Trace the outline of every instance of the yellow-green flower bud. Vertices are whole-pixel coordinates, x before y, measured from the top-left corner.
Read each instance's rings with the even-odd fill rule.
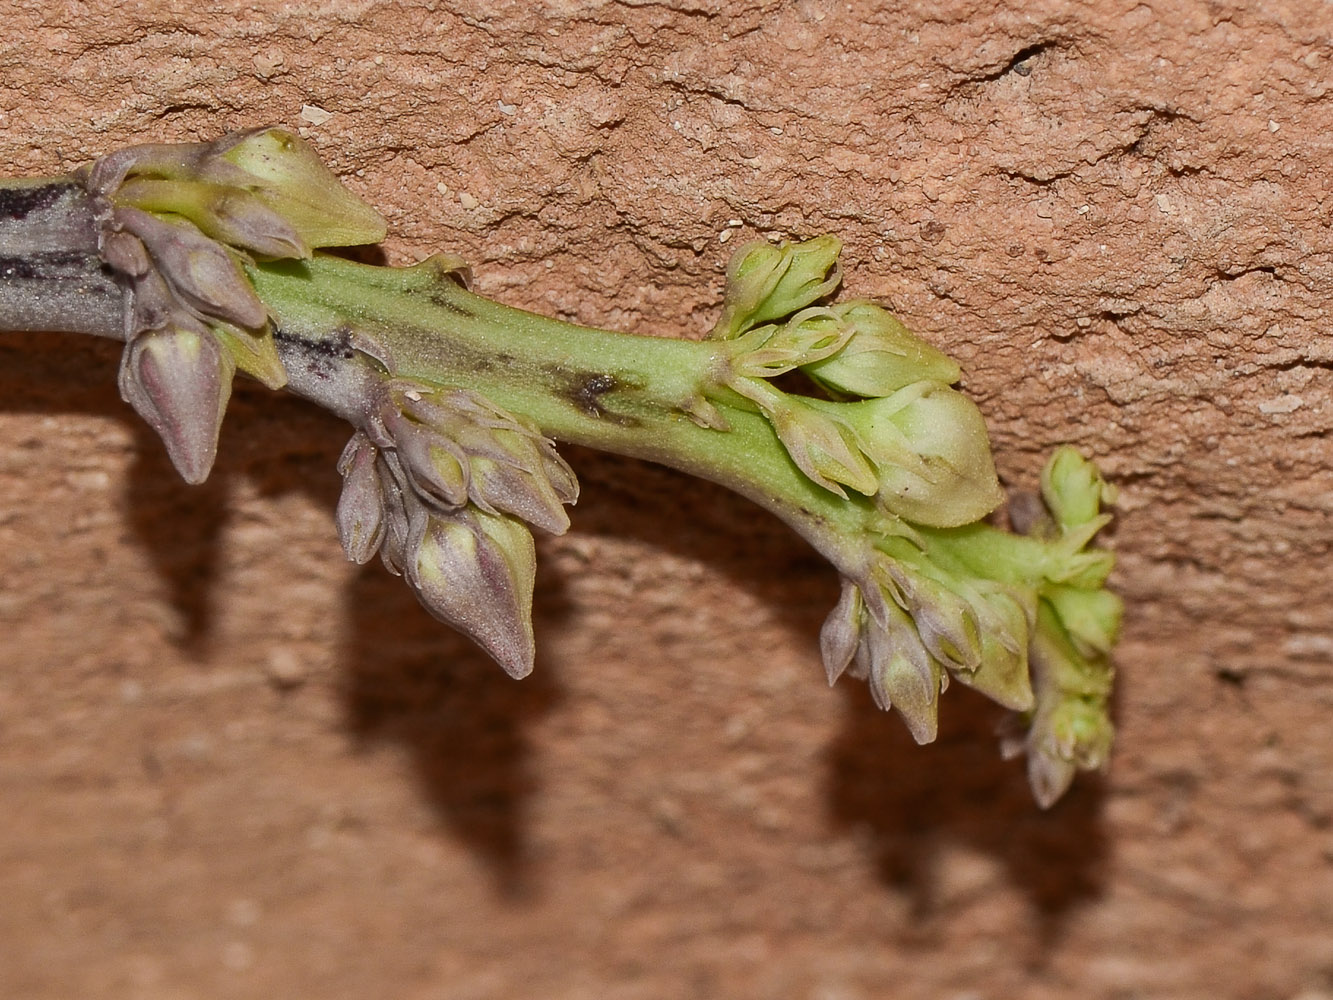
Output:
[[[947,685],[947,674],[925,648],[906,613],[891,602],[886,605],[888,619],[886,627],[874,622],[868,624],[858,655],[864,659],[868,685],[876,704],[884,710],[896,709],[916,742],[922,744],[931,742],[936,738],[939,694]]]
[[[854,301],[831,306],[829,311],[843,324],[850,327],[850,334],[841,349],[825,359],[801,366],[803,370],[820,384],[834,391],[865,397],[887,396],[908,385],[925,379],[952,385],[962,374],[956,363],[946,355],[912,334],[888,311],[870,302]]]
[[[385,237],[386,223],[379,213],[347,189],[323,163],[311,145],[290,132],[274,127],[228,135],[212,145],[211,155],[202,164],[199,180],[217,180],[224,184],[246,187],[261,201],[287,221],[308,247],[349,246],[377,243]],[[248,184],[237,185],[235,172],[214,167],[216,160],[240,169],[253,180]]]
[[[1110,653],[1119,631],[1124,606],[1119,597],[1109,591],[1052,585],[1042,593],[1051,604],[1070,639],[1081,654],[1087,656]]]
[[[1041,475],[1041,488],[1043,499],[1060,528],[1067,530],[1079,527],[1097,518],[1102,505],[1114,503],[1116,490],[1103,479],[1095,464],[1087,460],[1072,446],[1059,447],[1045,465]]]
[[[1018,711],[1026,711],[1032,708],[1034,697],[1029,669],[1028,648],[1029,625],[1027,610],[1015,596],[998,591],[976,594],[970,598],[970,605],[979,623],[980,650],[979,665],[974,671],[954,673],[956,679],[1005,707]]]
[[[836,262],[842,246],[838,239],[828,235],[798,243],[771,244],[764,241],[755,241],[738,249],[729,262],[722,316],[710,335],[714,339],[730,339],[750,328],[781,319],[809,306],[833,291],[842,279]]]
[[[852,332],[852,328],[839,320],[832,310],[824,307],[810,307],[799,312],[784,324],[756,327],[733,341],[732,372],[739,377],[771,378],[839,352]]]
[[[810,480],[845,498],[844,485],[867,496],[874,496],[880,488],[875,471],[858,446],[857,439],[851,428],[813,406],[814,401],[783,396],[767,413],[775,431],[792,460]]]

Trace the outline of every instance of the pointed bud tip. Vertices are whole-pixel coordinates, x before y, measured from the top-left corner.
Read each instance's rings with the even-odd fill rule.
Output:
[[[142,334],[128,343],[123,354],[119,382],[122,396],[160,436],[177,471],[188,484],[196,485],[206,481],[215,459],[220,428],[231,389],[234,366],[208,331],[179,327]]]
[[[254,193],[288,222],[308,247],[353,246],[378,243],[386,236],[387,223],[377,211],[345,187],[320,158],[312,145],[291,132],[271,127],[236,134],[219,141],[213,149],[228,164],[243,169],[256,180]]]

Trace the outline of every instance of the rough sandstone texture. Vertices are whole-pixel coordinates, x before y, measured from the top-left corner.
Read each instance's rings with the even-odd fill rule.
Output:
[[[56,173],[131,141],[191,140],[265,122],[297,127],[391,220],[391,261],[447,248],[473,260],[480,290],[522,307],[660,336],[700,336],[715,314],[727,252],[753,236],[842,235],[850,293],[877,297],[963,363],[1009,485],[1027,487],[1056,443],[1077,442],[1121,485],[1116,585],[1128,603],[1114,765],[1045,815],[1032,807],[1019,766],[996,756],[998,712],[956,687],[947,694],[940,742],[920,749],[852,683],[824,689],[815,633],[837,590],[833,574],[781,525],[720,490],[650,466],[571,449],[585,488],[570,536],[541,542],[538,671],[518,684],[417,608],[400,580],[343,562],[331,524],[344,428],[318,411],[248,385],[238,391],[210,483],[186,488],[114,390],[115,346],[59,335],[0,335],[0,989],[4,997],[801,998],[1317,998],[1333,996],[1333,349],[1330,336],[1333,8],[1312,2],[804,1],[741,5],[712,0],[454,3],[2,3],[0,17],[0,157],[7,174]]]

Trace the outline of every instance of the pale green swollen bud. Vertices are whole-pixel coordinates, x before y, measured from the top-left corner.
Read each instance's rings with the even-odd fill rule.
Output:
[[[1034,695],[1030,673],[1027,642],[1029,633],[1028,615],[1022,603],[1010,594],[995,592],[977,596],[970,604],[980,623],[980,664],[974,671],[954,673],[956,679],[1003,706],[1016,711],[1029,711],[1034,705]]]
[[[289,223],[302,241],[309,247],[350,246],[378,243],[385,237],[386,223],[379,213],[345,188],[323,162],[310,144],[283,129],[267,128],[233,134],[212,145],[217,158],[244,171],[253,181],[248,187],[252,194]],[[235,174],[224,170],[217,178],[224,184],[235,184]],[[199,179],[210,180],[210,165],[205,162]]]
[[[955,527],[979,520],[1004,500],[994,467],[984,420],[973,402],[942,383],[918,382],[887,397],[842,403],[813,400],[809,403],[850,431],[858,449],[874,466],[877,502],[889,513],[929,527]]]
[[[912,334],[888,311],[870,302],[854,301],[832,306],[830,310],[851,331],[844,346],[827,358],[801,367],[818,383],[834,391],[865,397],[887,396],[908,385],[923,380],[952,384],[960,378],[960,369],[952,359]]]

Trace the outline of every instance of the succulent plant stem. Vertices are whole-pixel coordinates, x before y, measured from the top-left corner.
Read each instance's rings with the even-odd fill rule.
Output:
[[[1045,509],[1028,534],[1010,534],[984,519],[1002,501],[983,418],[955,383],[958,366],[872,302],[825,303],[840,282],[837,238],[742,246],[732,258],[720,320],[705,341],[656,338],[589,328],[502,305],[467,290],[456,259],[438,255],[406,268],[363,265],[317,248],[380,240],[384,220],[339,184],[307,143],[279,129],[258,129],[199,144],[138,146],[115,152],[69,178],[0,182],[0,330],[65,330],[123,340],[121,395],[159,432],[179,472],[192,484],[208,477],[234,373],[311,400],[352,423],[354,434],[337,469],[345,480],[336,523],[348,557],[361,564],[378,552],[434,615],[468,633],[516,678],[534,668],[531,605],[535,560],[530,528],[563,533],[579,486],[552,441],[568,442],[663,464],[725,486],[775,514],[808,540],[843,576],[843,595],[824,625],[820,646],[830,683],[845,671],[866,680],[878,705],[896,708],[918,742],[935,738],[939,695],[952,678],[1025,715],[1030,782],[1041,805],[1055,801],[1078,771],[1105,764],[1113,730],[1106,711],[1120,602],[1103,587],[1113,559],[1091,544],[1114,492],[1074,449],[1057,450],[1042,475]],[[814,395],[792,394],[770,380],[798,368],[812,380]]]

